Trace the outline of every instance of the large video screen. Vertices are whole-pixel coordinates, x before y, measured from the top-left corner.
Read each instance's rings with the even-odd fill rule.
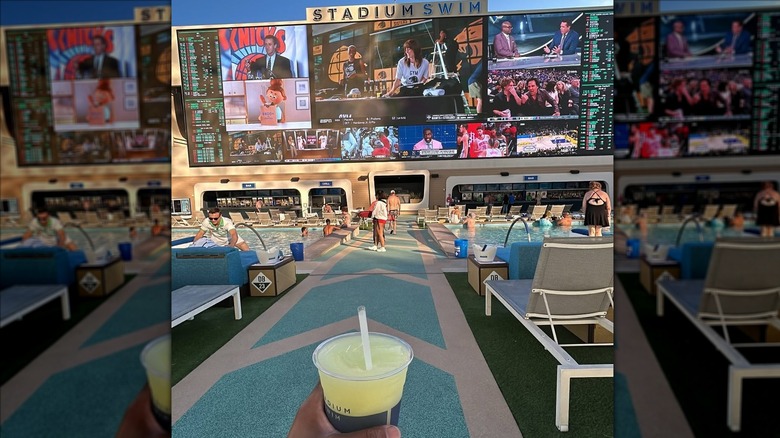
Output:
[[[708,14],[682,14],[647,17],[617,18],[615,25],[615,60],[617,73],[615,96],[615,157],[620,158],[656,158],[769,154],[780,154],[780,21],[780,10],[751,12],[723,12]]]
[[[17,142],[18,165],[23,166],[110,163],[170,162],[171,37],[168,25],[97,24],[89,26],[16,29],[6,30],[11,102],[10,127]]]
[[[433,160],[570,155],[613,154],[611,96],[613,87],[612,42],[612,10],[379,21],[367,21],[304,25],[243,25],[203,28],[182,27],[176,31],[182,76],[183,107],[191,167],[206,166],[405,160]],[[502,43],[518,49],[502,56]],[[486,138],[475,138],[478,127]]]

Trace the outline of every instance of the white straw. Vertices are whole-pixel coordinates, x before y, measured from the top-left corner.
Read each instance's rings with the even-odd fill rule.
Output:
[[[364,357],[365,364],[366,370],[370,370],[373,368],[370,350],[369,336],[367,324],[366,310],[364,306],[360,306],[358,309],[359,322],[362,342]]]

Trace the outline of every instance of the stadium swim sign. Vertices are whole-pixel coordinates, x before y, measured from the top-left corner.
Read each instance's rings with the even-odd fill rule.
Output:
[[[307,23],[321,23],[385,20],[396,20],[421,19],[439,17],[451,17],[469,15],[478,15],[487,13],[487,0],[477,0],[473,1],[450,1],[415,3],[397,3],[381,5],[346,6],[307,8]]]

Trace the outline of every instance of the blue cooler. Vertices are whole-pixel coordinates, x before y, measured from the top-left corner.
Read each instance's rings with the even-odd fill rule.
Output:
[[[456,258],[466,258],[468,251],[468,239],[454,239],[454,249]]]
[[[296,243],[290,243],[290,247],[292,254],[293,257],[295,261],[303,261],[304,259],[304,245],[301,241]]]
[[[132,243],[128,242],[123,242],[118,244],[118,248],[121,256],[122,261],[131,261],[132,259]]]
[[[627,239],[627,258],[639,258],[640,254],[641,244],[641,239]]]

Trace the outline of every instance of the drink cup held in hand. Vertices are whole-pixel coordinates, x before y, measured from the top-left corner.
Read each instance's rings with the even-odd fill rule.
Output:
[[[141,352],[141,362],[145,368],[152,398],[152,410],[155,417],[161,425],[167,430],[171,430],[171,383],[170,379],[171,357],[171,340],[170,335],[165,335],[149,342]]]
[[[325,412],[332,425],[341,432],[350,432],[380,425],[398,425],[400,405],[408,367],[413,357],[412,347],[400,338],[382,333],[369,333],[372,368],[367,371],[362,347],[361,333],[356,332],[336,336],[321,343],[313,352],[313,361],[318,370],[325,397]]]

